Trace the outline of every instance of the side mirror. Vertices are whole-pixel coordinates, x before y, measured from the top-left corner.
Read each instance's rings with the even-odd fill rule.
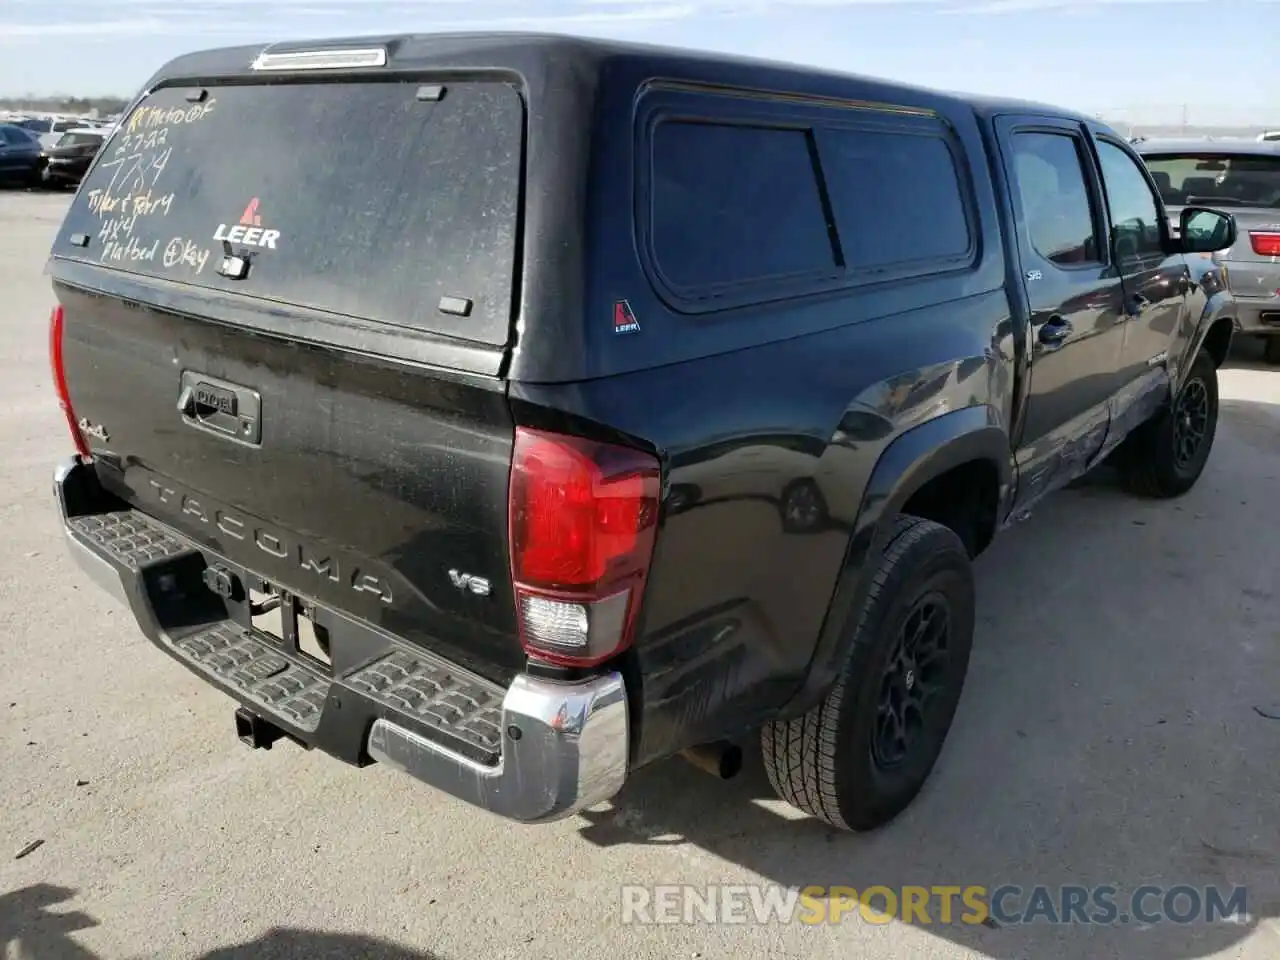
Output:
[[[1180,214],[1179,235],[1182,253],[1210,253],[1233,246],[1237,238],[1237,227],[1233,216],[1207,208],[1190,206],[1183,209]]]

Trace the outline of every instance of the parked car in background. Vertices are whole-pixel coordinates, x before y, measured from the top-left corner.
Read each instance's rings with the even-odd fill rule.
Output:
[[[43,178],[46,184],[52,187],[77,186],[99,151],[105,139],[104,131],[91,128],[81,128],[66,131],[48,153],[43,172]]]
[[[19,121],[18,125],[36,135],[40,143],[45,150],[53,149],[62,134],[82,125],[82,121],[73,119],[61,119],[45,117],[27,119]]]
[[[1237,302],[1237,332],[1264,337],[1266,361],[1280,366],[1280,141],[1220,141],[1199,139],[1191,140],[1144,141],[1135,145],[1151,172],[1167,206],[1170,224],[1176,224],[1181,207],[1207,205],[1232,212],[1238,227],[1237,241],[1228,249],[1213,253],[1213,259],[1225,268],[1222,273]]]
[[[0,182],[32,185],[40,183],[45,162],[44,154],[40,143],[32,133],[24,128],[13,124],[0,124]]]

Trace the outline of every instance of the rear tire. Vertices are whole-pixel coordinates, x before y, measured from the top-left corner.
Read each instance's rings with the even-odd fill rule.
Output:
[[[1263,338],[1264,342],[1264,358],[1267,363],[1274,365],[1280,365],[1280,335],[1271,335]]]
[[[931,773],[951,725],[966,677],[974,626],[974,586],[968,553],[956,532],[932,521],[903,515],[897,522],[863,608],[848,628],[854,630],[852,652],[835,685],[822,702],[801,717],[767,723],[761,733],[764,764],[775,793],[795,807],[838,828],[864,832],[889,822],[912,802]]]
[[[1176,398],[1154,417],[1134,430],[1121,447],[1120,467],[1123,484],[1137,495],[1154,498],[1170,498],[1182,495],[1193,487],[1203,472],[1214,443],[1219,410],[1217,368],[1208,352],[1201,348]]]

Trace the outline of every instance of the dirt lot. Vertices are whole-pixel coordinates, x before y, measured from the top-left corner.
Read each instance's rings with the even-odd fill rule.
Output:
[[[1103,477],[1056,496],[979,561],[980,623],[971,675],[954,732],[925,794],[903,818],[872,836],[836,835],[774,803],[757,761],[738,780],[720,784],[679,761],[645,772],[611,806],[548,828],[519,827],[489,818],[381,768],[358,771],[285,745],[270,752],[246,750],[233,735],[231,704],[146,643],[125,614],[76,571],[65,556],[50,497],[51,466],[69,447],[48,381],[45,337],[51,295],[41,267],[65,198],[0,192],[0,518],[0,914],[0,941],[15,956],[41,958],[358,956],[384,958],[610,957],[719,958],[778,955],[842,958],[1157,958],[1280,957],[1280,724],[1254,708],[1280,708],[1280,372],[1256,364],[1252,345],[1222,373],[1223,419],[1211,465],[1197,489],[1177,503],[1135,502]],[[748,883],[804,885],[1116,885],[1247,885],[1249,918],[1234,924],[1071,926],[875,925],[851,917],[838,926],[680,925],[643,930],[621,924],[619,884]],[[35,839],[45,843],[21,860],[13,855]]]

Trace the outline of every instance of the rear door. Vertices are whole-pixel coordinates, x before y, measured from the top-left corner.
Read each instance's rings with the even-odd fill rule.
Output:
[[[1009,179],[1018,229],[1018,247],[1031,324],[1031,367],[1029,392],[1016,443],[1019,469],[1018,505],[1024,506],[1081,473],[1101,447],[1109,424],[1109,401],[1118,386],[1124,319],[1124,287],[1106,252],[1101,197],[1087,144],[1078,124],[1049,119],[1005,117],[997,123],[1006,173]]]
[[[502,680],[521,663],[508,570],[506,498],[513,430],[499,369],[512,330],[524,112],[520,94],[506,82],[352,82],[328,78],[322,83],[271,83],[159,89],[134,110],[99,154],[56,239],[51,268],[65,318],[64,361],[73,408],[89,432],[102,482],[134,505],[284,589],[441,651],[493,679]],[[458,585],[491,583],[488,596]]]

